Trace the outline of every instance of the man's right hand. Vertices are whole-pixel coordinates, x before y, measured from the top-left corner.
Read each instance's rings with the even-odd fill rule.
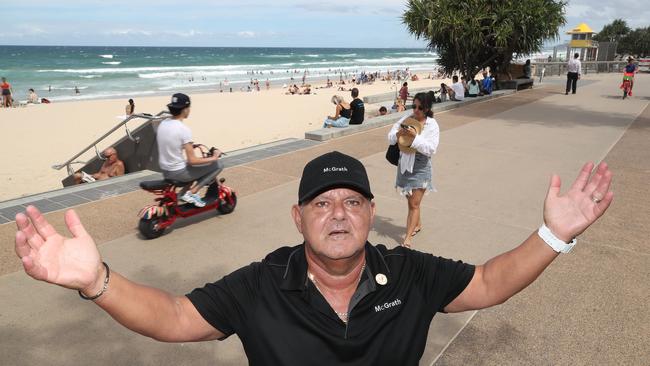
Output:
[[[15,250],[22,262],[25,272],[35,279],[59,285],[67,288],[80,290],[87,295],[94,295],[100,287],[105,274],[98,250],[92,238],[83,227],[78,216],[74,210],[65,211],[65,222],[74,238],[66,238],[61,235],[53,228],[36,207],[28,206],[26,210],[26,214],[20,213],[16,215],[17,232],[15,238]]]

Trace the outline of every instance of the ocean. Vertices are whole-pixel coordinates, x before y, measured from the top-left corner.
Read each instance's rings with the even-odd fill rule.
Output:
[[[342,72],[351,76],[362,72],[391,71],[409,68],[414,71],[433,69],[436,64],[436,54],[426,50],[416,49],[283,48],[217,48],[147,47],[92,47],[70,46],[0,46],[0,76],[5,76],[12,85],[16,100],[26,99],[28,88],[34,88],[39,96],[55,101],[129,97],[166,94],[181,90],[186,92],[201,91],[237,90],[249,84],[251,79],[258,79],[262,85],[267,79],[275,86],[289,82],[292,77],[299,83],[306,70],[307,81],[329,77],[336,81]]]

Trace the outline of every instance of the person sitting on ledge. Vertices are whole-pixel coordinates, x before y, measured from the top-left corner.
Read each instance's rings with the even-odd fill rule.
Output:
[[[492,92],[493,88],[493,84],[492,77],[488,76],[488,75],[487,71],[484,71],[482,75],[483,75],[483,78],[481,82],[481,95],[490,95]]]
[[[468,85],[468,90],[469,92],[468,96],[471,97],[477,97],[480,93],[480,89],[479,84],[473,77]]]
[[[351,109],[350,104],[344,101],[343,96],[335,95],[331,98],[331,102],[336,105],[335,114],[334,116],[329,116],[324,120],[323,128],[340,127],[348,127],[349,125],[351,114]]]
[[[74,174],[75,184],[93,182],[97,180],[105,180],[113,177],[125,175],[125,167],[123,162],[119,159],[117,151],[113,147],[109,147],[102,152],[102,157],[105,159],[99,171],[91,175],[83,171],[80,171]]]
[[[463,85],[463,83],[459,82],[458,76],[454,75],[452,78],[453,83],[450,89],[448,89],[449,99],[452,101],[460,101],[464,100],[465,94],[465,89]]]

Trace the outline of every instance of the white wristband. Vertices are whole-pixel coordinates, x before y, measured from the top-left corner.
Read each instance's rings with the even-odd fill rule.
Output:
[[[567,243],[560,239],[555,236],[547,226],[544,224],[538,229],[538,234],[542,240],[552,248],[555,252],[560,253],[569,253],[573,248],[577,242],[575,238],[572,239],[571,242]]]

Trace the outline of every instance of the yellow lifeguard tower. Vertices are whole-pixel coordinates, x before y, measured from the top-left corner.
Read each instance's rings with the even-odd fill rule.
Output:
[[[595,33],[587,24],[581,23],[576,27],[566,33],[571,35],[571,39],[569,43],[567,58],[570,59],[574,53],[580,53],[580,60],[585,61],[593,61],[597,59],[598,51],[598,42],[591,39]]]

